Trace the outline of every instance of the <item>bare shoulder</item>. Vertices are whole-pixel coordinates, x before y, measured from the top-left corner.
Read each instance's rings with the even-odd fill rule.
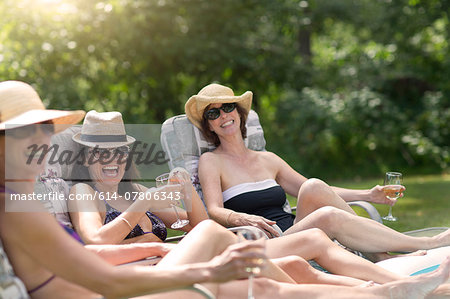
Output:
[[[260,151],[262,152],[257,152],[261,158],[266,160],[272,163],[278,163],[282,161],[283,161],[279,156],[272,152],[266,151]]]
[[[219,155],[213,152],[206,152],[202,154],[199,159],[199,163],[205,164],[209,165],[207,164],[217,163],[219,160]]]

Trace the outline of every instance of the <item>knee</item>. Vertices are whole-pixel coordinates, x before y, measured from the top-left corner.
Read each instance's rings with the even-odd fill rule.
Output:
[[[310,266],[308,262],[304,259],[298,256],[287,256],[279,259],[278,264],[283,270],[290,272],[289,270],[291,270],[295,272],[299,272],[308,269]]]
[[[253,286],[253,287],[255,295],[255,298],[274,298],[274,296],[277,296],[280,292],[280,284],[277,282],[271,279],[261,277],[254,279]]]
[[[317,250],[322,249],[326,246],[323,245],[331,242],[330,238],[328,236],[325,232],[318,228],[312,228],[307,230],[306,229],[307,234],[306,241],[308,245],[317,249]]]
[[[216,234],[225,233],[227,232],[226,228],[225,228],[213,220],[208,219],[202,221],[194,227],[193,231],[201,231],[202,233],[209,234]]]
[[[316,223],[320,224],[319,227],[323,227],[327,228],[327,231],[332,230],[340,229],[341,226],[344,222],[345,217],[348,217],[348,213],[340,209],[330,206],[326,206],[318,209],[311,213],[309,216],[315,219]]]
[[[304,182],[301,186],[299,192],[299,196],[298,194],[299,199],[307,200],[317,198],[318,194],[319,194],[324,190],[329,187],[325,182],[319,179],[315,178],[311,178]]]

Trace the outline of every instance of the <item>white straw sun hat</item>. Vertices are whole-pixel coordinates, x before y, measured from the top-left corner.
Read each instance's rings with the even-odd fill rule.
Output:
[[[248,114],[251,108],[252,98],[253,94],[251,91],[247,91],[243,94],[239,96],[235,96],[233,91],[231,88],[218,84],[213,83],[208,85],[201,89],[199,93],[196,95],[191,96],[185,105],[185,112],[188,118],[196,127],[201,128],[201,123],[203,116],[204,111],[207,106],[214,103],[236,103],[243,108],[246,114]]]
[[[37,93],[29,84],[19,81],[5,81],[0,83],[0,130],[10,129],[43,122],[51,120],[55,124],[65,124],[70,125],[78,123],[83,117],[85,112],[81,110],[73,111],[54,110],[46,109]],[[55,126],[55,133],[67,128],[64,126]]]
[[[104,112],[100,113],[94,110],[91,110],[86,114],[81,131],[72,137],[73,141],[89,147],[110,148],[114,148],[131,144],[131,143],[135,142],[135,138],[127,135],[126,134],[124,123],[120,112]]]

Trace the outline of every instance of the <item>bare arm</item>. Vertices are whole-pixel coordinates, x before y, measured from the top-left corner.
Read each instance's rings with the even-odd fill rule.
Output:
[[[386,204],[391,205],[395,204],[396,200],[392,200],[387,198],[383,192],[384,186],[377,185],[370,189],[364,189],[360,190],[350,189],[332,186],[331,188],[343,199],[347,202],[356,201],[360,201],[358,200],[364,201],[382,204]],[[400,197],[403,197],[403,192],[406,187],[402,186]]]
[[[199,177],[202,187],[204,197],[210,217],[224,226],[228,227],[243,226],[245,225],[254,226],[269,232],[268,237],[272,235],[277,236],[280,234],[270,225],[277,223],[263,217],[244,213],[239,213],[229,209],[224,208],[223,201],[220,170],[220,160],[212,153],[205,153],[200,157],[199,166]]]
[[[148,201],[142,200],[137,200],[125,211],[119,217],[104,225],[99,205],[104,204],[97,199],[91,200],[69,201],[69,208],[71,212],[70,216],[75,229],[85,243],[90,244],[120,244],[144,215],[147,210]],[[95,192],[88,184],[75,184],[71,190],[71,194],[86,194],[94,198]],[[137,238],[133,238],[128,240],[134,242],[143,242],[162,241],[153,234],[146,234]]]
[[[287,163],[285,161],[275,154],[270,152],[265,153],[265,157],[268,161],[267,164],[274,168],[276,175],[275,179],[280,186],[284,189],[286,193],[297,198],[301,185],[308,179],[296,171]]]
[[[164,257],[176,244],[165,243],[157,242],[138,243],[117,245],[87,245],[84,247],[90,251],[94,252],[102,258],[109,263],[113,265],[117,265],[145,259],[145,258],[155,256]]]
[[[297,197],[300,187],[308,179],[297,172],[279,157],[271,153],[267,153],[267,157],[271,159],[271,163],[277,167],[277,175],[276,180],[290,196]],[[348,202],[361,200],[376,203],[393,205],[395,201],[389,199],[384,195],[383,190],[384,186],[378,185],[370,189],[361,189],[363,190],[350,189],[332,186],[331,187],[344,201]],[[402,193],[405,189],[403,186]],[[403,194],[399,195],[403,197]]]
[[[130,297],[166,289],[178,288],[204,282],[222,282],[234,279],[246,277],[245,266],[253,266],[246,260],[256,257],[254,253],[250,254],[244,244],[234,250],[227,249],[224,253],[209,262],[176,266],[164,269],[156,267],[135,267],[117,268],[110,265],[93,253],[88,251],[78,242],[73,239],[58,225],[53,217],[46,213],[4,213],[4,204],[0,212],[0,234],[5,246],[11,249],[11,260],[29,259],[60,277],[110,298]],[[20,269],[16,272],[28,272],[35,269],[36,265],[29,269]]]
[[[189,224],[182,228],[181,230],[187,232],[189,231],[199,223],[204,220],[209,219],[202,201],[196,191],[191,182],[189,173],[184,168],[176,168],[171,171],[171,179],[174,183],[179,184],[185,209],[177,208],[178,213],[181,219],[189,219]],[[171,224],[176,221],[176,215],[172,208],[164,209],[158,209],[154,210],[151,208],[154,213],[163,220],[168,228]]]

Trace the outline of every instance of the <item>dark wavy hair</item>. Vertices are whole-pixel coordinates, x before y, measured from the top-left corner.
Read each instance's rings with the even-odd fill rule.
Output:
[[[139,190],[135,182],[140,180],[140,174],[133,160],[127,157],[124,176],[119,184],[118,191],[119,195],[123,196],[128,192],[138,192]],[[85,183],[89,185],[94,189],[95,182],[90,176],[88,168],[83,162],[79,161],[80,163],[76,162],[73,166],[70,179],[71,179],[73,184],[81,183]],[[89,147],[83,146],[82,147],[87,154]],[[81,158],[85,160],[85,157]]]
[[[201,130],[204,136],[208,142],[213,143],[216,147],[220,145],[220,141],[219,138],[215,132],[211,131],[209,125],[208,120],[203,113],[201,124]],[[246,125],[247,117],[248,113],[238,104],[236,108],[240,117],[240,129],[243,140],[247,137],[247,130]],[[209,104],[205,109],[204,111],[208,110],[210,106]]]

